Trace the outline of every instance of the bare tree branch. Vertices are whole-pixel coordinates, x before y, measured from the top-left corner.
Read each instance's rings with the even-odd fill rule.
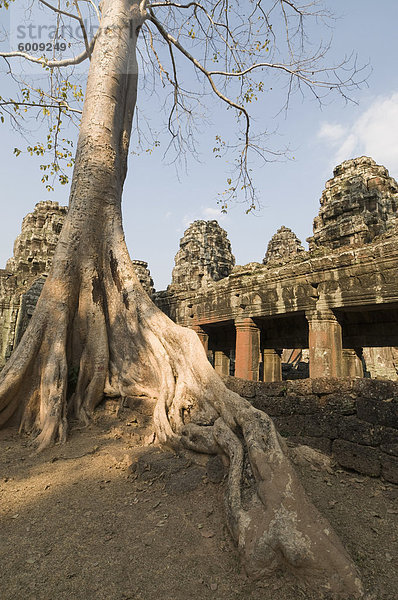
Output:
[[[172,44],[206,77],[210,84],[215,94],[227,104],[237,110],[245,116],[246,122],[246,140],[248,144],[249,142],[250,117],[246,109],[241,105],[235,102],[223,94],[216,86],[212,78],[212,73],[210,72],[194,57],[181,45],[179,41],[166,31],[156,17],[151,13],[150,19],[155,25],[164,39],[168,42]]]
[[[69,104],[61,100],[57,101],[54,99],[54,104],[50,104],[44,103],[40,104],[31,102],[21,102],[9,100],[7,101],[0,101],[0,106],[28,106],[34,108],[41,109],[45,108],[50,109],[55,109],[59,111],[60,107],[70,112],[82,115],[82,111],[71,107]]]
[[[73,2],[76,8],[78,14],[78,18],[82,32],[86,50],[87,52],[88,57],[91,61],[91,54],[89,42],[84,22],[80,9],[78,2],[78,0],[74,0]]]
[[[52,5],[44,0],[39,0],[40,3],[44,5],[51,10],[57,13],[79,21],[79,24],[81,21],[81,17],[76,15],[75,14],[64,11]]]
[[[320,0],[254,0],[242,4],[235,0],[214,0],[214,2],[166,0],[136,0],[145,27],[141,28],[141,42],[136,49],[146,74],[139,84],[150,96],[159,96],[165,111],[165,130],[171,138],[166,148],[173,150],[173,161],[182,161],[189,152],[196,153],[195,135],[203,129],[205,114],[204,100],[213,94],[236,112],[238,125],[235,139],[222,140],[217,136],[214,151],[216,157],[224,157],[229,152],[234,152],[236,161],[227,160],[229,164],[235,164],[234,173],[228,180],[228,192],[235,196],[238,190],[243,190],[252,207],[256,202],[251,170],[260,157],[263,161],[272,160],[280,152],[262,145],[261,137],[265,140],[275,126],[267,124],[262,132],[256,133],[251,104],[263,93],[273,90],[272,75],[277,82],[282,81],[284,98],[276,115],[271,115],[268,120],[287,110],[293,93],[310,93],[321,105],[329,92],[336,92],[347,101],[349,91],[359,85],[357,74],[361,71],[351,57],[334,66],[326,64],[325,58],[330,46],[312,35],[307,37],[308,20],[325,20],[331,16]],[[73,67],[91,56],[95,38],[89,43],[79,0],[71,0],[70,5],[75,7],[75,15],[50,4],[51,0],[38,0],[57,15],[57,36],[61,35],[62,18],[71,18],[80,23],[86,48],[83,53],[73,58],[60,60],[34,57],[25,52],[0,53],[3,58],[20,57],[47,67]],[[182,62],[186,59],[192,65],[197,84],[184,73]],[[57,93],[50,92],[46,99],[50,107],[58,106]],[[101,6],[92,0],[85,0],[101,19]],[[162,100],[155,85],[157,76],[162,80],[160,91],[166,95]],[[140,140],[145,139],[140,131]]]

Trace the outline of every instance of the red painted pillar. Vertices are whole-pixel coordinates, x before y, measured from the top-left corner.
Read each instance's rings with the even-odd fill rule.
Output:
[[[235,376],[245,379],[258,381],[259,375],[260,343],[260,329],[251,318],[235,321],[236,333],[235,372]]]
[[[321,311],[314,311],[306,314],[309,325],[309,368],[310,378],[329,377],[335,377],[339,378],[344,376],[344,367],[342,345],[342,335],[341,326],[337,319],[331,310],[325,309]]]
[[[199,325],[195,325],[191,327],[197,334],[203,346],[206,353],[207,355],[208,353],[209,336],[207,332]]]

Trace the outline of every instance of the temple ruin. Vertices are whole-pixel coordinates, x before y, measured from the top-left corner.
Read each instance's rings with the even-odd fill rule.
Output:
[[[300,241],[292,230],[284,226],[282,226],[271,239],[267,248],[266,254],[263,260],[263,264],[269,265],[278,263],[281,264],[288,262],[296,257],[305,250]]]
[[[189,226],[180,242],[180,248],[175,258],[175,266],[172,273],[172,282],[168,289],[170,293],[186,290],[193,291],[203,288],[230,275],[236,261],[231,250],[231,245],[226,233],[215,220],[207,221],[197,220]]]
[[[177,253],[178,279],[167,290],[156,295],[154,300],[174,321],[197,331],[216,370],[221,374],[268,382],[307,377],[366,377],[397,379],[398,365],[398,271],[397,182],[389,176],[387,169],[367,156],[346,161],[335,168],[333,178],[327,182],[321,198],[319,215],[314,219],[313,235],[309,240],[309,251],[305,251],[295,234],[283,225],[271,239],[263,262],[233,267],[228,275],[202,287],[190,284],[191,272],[189,263],[180,263]],[[182,248],[191,235],[193,224],[180,243]],[[212,252],[202,246],[199,251],[207,255]]]
[[[196,331],[211,362],[228,387],[271,416],[281,435],[331,455],[340,467],[398,484],[398,226],[397,213],[398,185],[385,168],[366,157],[343,162],[334,171],[334,177],[326,183],[307,252],[292,229],[281,226],[268,243],[263,260],[236,267],[228,235],[216,221],[196,221],[189,226],[180,241],[170,284],[165,291],[156,292],[146,261],[132,260],[137,274],[143,287],[161,309],[175,321]],[[26,330],[46,279],[67,210],[55,202],[39,202],[23,221],[21,233],[15,241],[13,255],[0,275],[0,369],[4,365]]]
[[[61,206],[56,202],[44,201],[36,204],[33,212],[28,214],[23,220],[20,234],[14,244],[13,257],[8,260],[5,269],[0,271],[0,368],[2,368],[21,339],[32,315],[51,265],[56,246],[67,212],[67,207]],[[146,261],[132,260],[138,277],[142,285],[150,296],[154,293],[153,283]]]
[[[398,379],[398,219],[398,183],[368,156],[346,161],[335,168],[333,178],[327,182],[321,198],[319,215],[314,219],[313,234],[307,252],[292,230],[283,225],[270,240],[262,263],[253,262],[243,266],[236,266],[227,234],[215,221],[196,221],[189,226],[180,242],[171,283],[165,291],[155,293],[147,262],[133,261],[138,276],[144,288],[162,310],[178,323],[194,329],[198,334],[216,370],[223,375],[231,374],[245,379],[269,382],[310,377],[364,377]],[[26,328],[44,283],[67,210],[54,202],[40,202],[23,221],[22,230],[14,245],[14,254],[0,274],[0,367],[4,365]]]
[[[60,206],[57,202],[46,201],[37,203],[34,210],[23,219],[20,235],[15,239],[13,257],[7,262],[5,270],[0,270],[0,367],[2,367],[21,338],[35,307],[49,269],[58,239],[61,230],[67,213],[67,207]]]
[[[320,248],[338,248],[348,246],[354,247],[370,243],[377,237],[394,227],[397,223],[398,184],[389,174],[385,167],[377,165],[373,159],[365,157],[345,161],[334,169],[334,177],[327,182],[320,200],[321,207],[318,216],[314,218],[313,229],[313,237],[308,239],[310,251]]]

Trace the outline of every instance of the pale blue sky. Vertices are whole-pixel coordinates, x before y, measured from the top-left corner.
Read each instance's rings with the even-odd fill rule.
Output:
[[[338,100],[320,110],[313,101],[296,98],[288,115],[274,119],[280,99],[279,92],[264,96],[256,109],[256,118],[270,126],[279,126],[275,146],[290,146],[294,160],[268,164],[254,173],[263,209],[256,215],[245,215],[245,206],[237,205],[218,221],[227,230],[238,265],[262,260],[269,240],[281,224],[291,227],[303,242],[312,232],[312,221],[318,210],[320,197],[326,180],[332,176],[333,167],[341,161],[365,154],[387,167],[391,175],[398,178],[398,93],[397,42],[398,0],[331,0],[327,3],[341,16],[335,25],[332,57],[336,60],[346,53],[357,52],[361,63],[370,61],[373,69],[366,86],[352,95],[359,105],[345,103]],[[162,151],[131,157],[124,195],[124,219],[126,238],[132,258],[148,261],[156,289],[164,289],[170,281],[175,254],[178,250],[179,240],[189,223],[196,219],[218,218],[217,193],[222,191],[226,175],[223,163],[212,158],[211,148],[218,128],[227,129],[232,122],[230,112],[214,109],[213,119],[217,126],[210,126],[200,139],[201,164],[191,160],[187,173],[181,172],[178,179],[174,167],[162,162]],[[0,267],[4,268],[6,260],[11,256],[13,242],[19,231],[22,219],[39,200],[50,199],[67,205],[68,189],[59,186],[54,193],[48,194],[40,182],[39,161],[22,155],[17,158],[12,154],[13,148],[22,144],[19,135],[2,124],[0,151],[2,190],[2,208],[0,222]],[[0,95],[5,95],[7,84],[2,77]]]

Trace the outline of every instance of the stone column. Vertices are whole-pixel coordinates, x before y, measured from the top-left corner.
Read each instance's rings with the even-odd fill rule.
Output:
[[[306,313],[309,325],[309,368],[310,378],[329,377],[344,377],[342,343],[342,332],[340,324],[332,311],[328,309],[320,311],[310,311]]]
[[[235,322],[236,332],[235,377],[239,377],[245,379],[258,381],[259,373],[260,345],[260,329],[251,318],[246,318]]]
[[[343,377],[364,377],[362,362],[356,350],[352,349],[343,349]]]
[[[195,325],[191,327],[197,334],[205,350],[206,354],[208,354],[209,338],[209,334],[199,325]]]
[[[266,382],[282,381],[282,363],[280,354],[274,349],[263,349],[263,381]]]
[[[230,375],[230,357],[226,352],[218,350],[214,352],[214,368],[216,372],[220,375]]]

